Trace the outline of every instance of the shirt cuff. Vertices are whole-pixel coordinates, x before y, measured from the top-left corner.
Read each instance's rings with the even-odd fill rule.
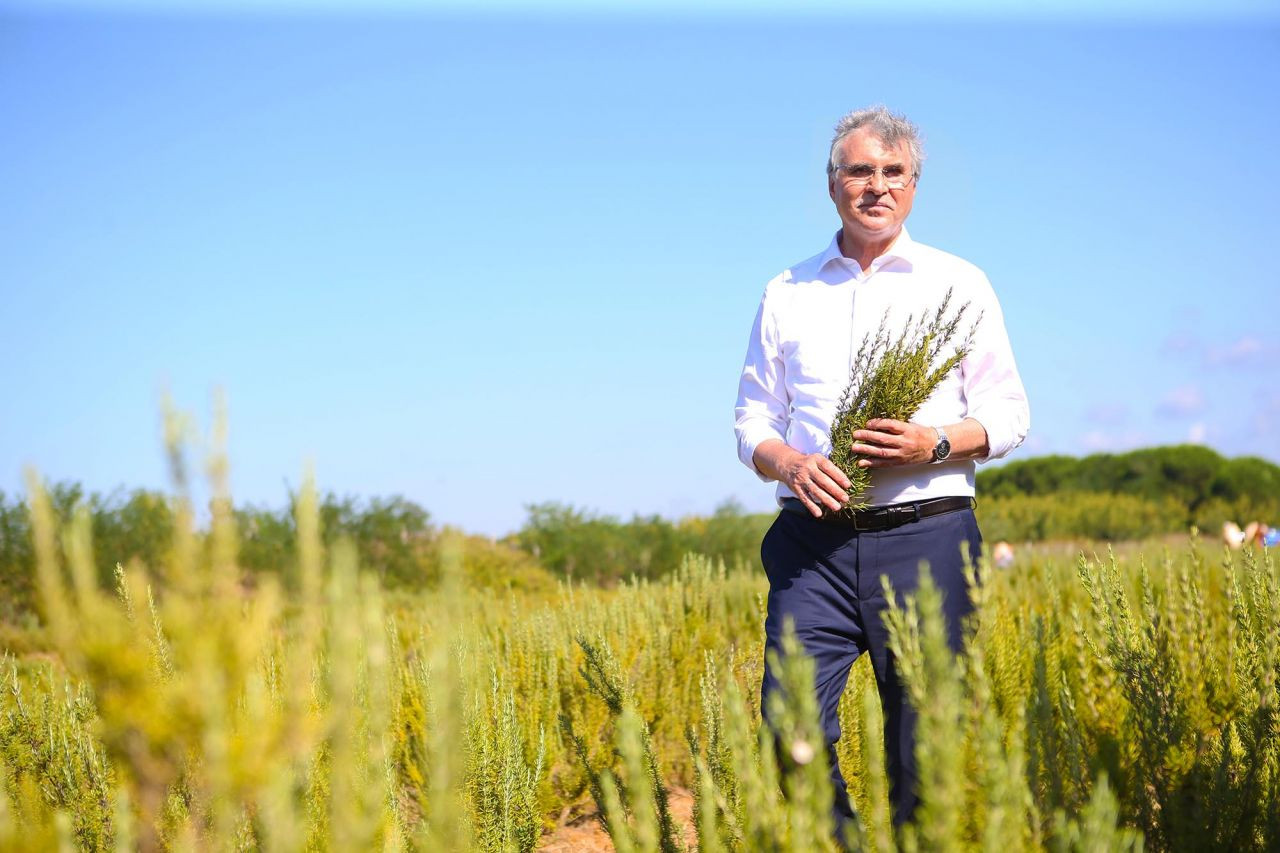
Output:
[[[1014,411],[1004,411],[990,407],[985,407],[981,411],[967,415],[982,425],[987,434],[988,452],[985,457],[975,457],[976,462],[981,464],[1005,457],[1022,443],[1028,431],[1029,421],[1025,408]]]
[[[767,476],[759,470],[754,461],[754,454],[757,447],[765,441],[772,439],[780,440],[785,442],[785,436],[768,427],[761,427],[754,429],[740,431],[738,446],[740,460],[763,482],[772,482],[774,478]]]

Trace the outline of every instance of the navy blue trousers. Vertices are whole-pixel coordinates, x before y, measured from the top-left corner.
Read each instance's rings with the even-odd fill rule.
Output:
[[[914,754],[916,717],[887,646],[888,632],[882,616],[888,605],[880,577],[887,576],[897,596],[918,586],[920,562],[927,562],[934,582],[943,593],[943,609],[952,650],[961,649],[962,620],[972,609],[963,572],[965,554],[976,563],[982,540],[972,509],[966,509],[927,518],[884,531],[860,532],[784,509],[764,537],[760,554],[770,585],[765,626],[766,650],[775,649],[780,656],[784,619],[792,617],[799,640],[816,664],[815,683],[835,794],[833,810],[837,831],[842,833],[854,815],[834,749],[841,735],[837,710],[852,665],[863,652],[870,654],[883,711],[885,751],[894,825],[910,820],[919,802],[918,779]],[[777,680],[766,664],[761,696],[767,721],[767,696],[777,687]]]

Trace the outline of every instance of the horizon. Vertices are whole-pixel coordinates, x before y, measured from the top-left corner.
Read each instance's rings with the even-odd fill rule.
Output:
[[[472,530],[447,522],[439,522],[429,507],[400,494],[366,494],[333,491],[315,482],[315,493],[320,499],[331,498],[341,501],[354,501],[364,507],[376,499],[405,499],[426,512],[428,524],[440,530],[451,529],[470,536],[480,536],[499,542],[516,535],[528,524],[528,511],[536,506],[554,505],[581,514],[589,520],[626,524],[639,520],[657,519],[675,524],[690,520],[705,519],[728,507],[744,515],[774,515],[779,511],[776,505],[770,508],[751,510],[731,495],[716,503],[710,511],[690,513],[677,516],[660,513],[633,512],[630,516],[605,512],[593,507],[555,501],[536,501],[524,506],[526,516],[519,526],[499,533]],[[1121,456],[1148,451],[1184,448],[1203,448],[1211,451],[1228,461],[1243,459],[1258,460],[1280,468],[1280,463],[1262,457],[1246,454],[1231,456],[1201,444],[1185,443],[1140,447],[1116,453],[1096,452],[1083,455],[1045,454],[1001,460],[988,467],[993,470],[1015,464],[1050,458],[1065,458],[1081,461],[1100,456]],[[207,531],[210,521],[209,502],[212,498],[205,482],[189,483],[189,490],[196,515],[197,529]],[[302,483],[295,485],[286,483],[286,499],[283,503],[239,502],[232,493],[233,506],[271,512],[284,510],[303,487]],[[105,490],[86,490],[80,499],[126,497],[142,488],[122,483]],[[71,479],[53,482],[46,479],[43,484],[46,489],[58,486],[83,486]],[[171,485],[167,488],[145,490],[176,498],[180,491]],[[7,498],[7,492],[0,488],[0,502]],[[26,489],[14,495],[26,500]]]

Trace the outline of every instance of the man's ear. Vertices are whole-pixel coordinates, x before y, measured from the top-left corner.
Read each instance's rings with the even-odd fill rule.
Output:
[[[829,195],[833,202],[835,201],[834,177],[829,175],[828,178],[828,187]]]

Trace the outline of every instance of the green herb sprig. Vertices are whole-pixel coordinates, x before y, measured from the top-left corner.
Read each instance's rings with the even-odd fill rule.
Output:
[[[912,315],[896,338],[889,333],[887,309],[876,334],[865,337],[852,363],[849,381],[840,399],[831,430],[831,460],[850,478],[849,501],[835,514],[844,515],[867,507],[865,496],[871,484],[871,471],[856,464],[862,455],[851,451],[853,432],[866,428],[868,420],[879,418],[909,420],[940,383],[970,352],[976,320],[963,341],[936,367],[932,366],[954,339],[970,303],[966,303],[949,315],[952,292],[950,288],[935,313],[915,319]]]

